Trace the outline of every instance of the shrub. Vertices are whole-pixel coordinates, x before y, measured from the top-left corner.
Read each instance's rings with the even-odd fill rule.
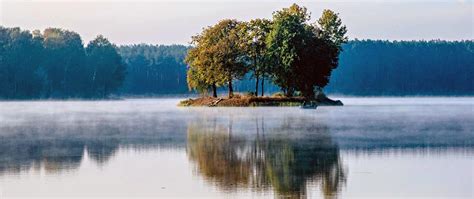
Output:
[[[285,94],[282,92],[279,92],[272,94],[272,97],[285,97]]]

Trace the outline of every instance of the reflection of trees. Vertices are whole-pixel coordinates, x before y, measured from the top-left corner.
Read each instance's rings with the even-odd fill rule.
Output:
[[[19,172],[26,169],[33,168],[38,169],[43,166],[46,172],[56,172],[59,168],[66,170],[77,168],[82,158],[82,155],[84,150],[82,145],[74,141],[40,140],[35,141],[29,140],[24,140],[20,138],[2,138],[0,145],[0,173],[7,172]]]
[[[54,173],[77,170],[86,157],[100,165],[106,164],[117,152],[121,148],[127,148],[142,149],[164,147],[176,148],[184,145],[185,139],[185,126],[175,125],[179,118],[169,117],[157,117],[156,115],[116,114],[95,115],[95,114],[78,113],[73,119],[69,119],[67,114],[54,115],[44,114],[23,118],[22,122],[14,123],[0,122],[0,175],[6,173],[18,173],[32,169],[37,170],[43,170],[48,173]]]
[[[225,187],[243,186],[249,183],[250,179],[249,173],[251,169],[248,161],[242,161],[246,157],[241,157],[242,153],[240,153],[240,149],[245,149],[245,144],[244,140],[234,139],[227,134],[225,130],[219,129],[210,130],[214,133],[202,133],[204,134],[190,132],[195,128],[190,125],[190,131],[188,135],[189,154],[192,159],[196,160],[204,176],[211,180],[219,180],[219,183]],[[207,164],[211,162],[214,164]]]
[[[38,169],[44,168],[45,172],[52,173],[74,170],[79,167],[87,147],[87,153],[89,157],[99,163],[103,163],[111,157],[119,146],[118,143],[114,143],[109,140],[96,141],[92,141],[77,139],[65,139],[45,140],[30,140],[32,139],[20,140],[16,139],[12,140],[8,143],[4,142],[0,143],[0,173],[7,172],[20,172],[31,168]]]
[[[90,142],[87,143],[87,148],[88,156],[95,161],[100,164],[105,164],[110,158],[114,156],[114,155],[117,151],[119,147],[120,141],[116,139],[110,139],[106,140],[97,140]]]
[[[188,157],[196,163],[197,170],[206,180],[210,181],[227,190],[244,187],[261,190],[272,187],[279,196],[294,198],[305,197],[308,183],[318,183],[325,197],[330,198],[336,195],[345,180],[345,175],[339,157],[339,148],[333,143],[326,127],[311,125],[315,121],[303,120],[292,121],[287,118],[279,128],[267,129],[267,132],[263,132],[264,128],[257,123],[257,133],[249,136],[238,132],[238,128],[232,132],[232,126],[225,128],[215,123],[207,126],[206,122],[195,123],[188,126]]]

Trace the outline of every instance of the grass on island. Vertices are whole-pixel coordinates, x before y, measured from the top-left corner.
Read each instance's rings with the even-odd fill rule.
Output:
[[[232,107],[241,107],[264,106],[299,106],[302,102],[304,98],[297,98],[275,97],[255,97],[241,96],[237,97],[235,96],[232,98],[222,98],[206,97],[202,97],[195,99],[190,99],[184,100],[180,102],[179,106],[207,106],[211,107],[215,106]]]
[[[190,107],[195,106],[204,106],[213,107],[217,106],[222,107],[245,107],[268,106],[299,106],[306,100],[302,97],[286,97],[279,95],[266,96],[258,97],[249,95],[245,95],[235,94],[234,97],[230,98],[225,97],[225,98],[220,97],[216,98],[212,97],[202,97],[194,99],[187,99],[180,102],[178,106]],[[324,96],[324,100],[316,99],[315,102],[321,105],[342,105],[341,101],[334,101]]]

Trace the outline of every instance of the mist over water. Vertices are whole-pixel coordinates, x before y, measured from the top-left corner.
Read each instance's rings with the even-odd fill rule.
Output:
[[[474,120],[474,98],[445,98],[415,97],[411,98],[340,98],[346,105],[342,107],[320,107],[315,111],[289,107],[225,108],[193,108],[175,107],[180,99],[130,99],[118,101],[40,101],[0,102],[0,197],[41,197],[134,196],[147,197],[160,196],[177,197],[181,196],[196,197],[315,197],[333,198],[344,197],[409,197],[473,198]]]

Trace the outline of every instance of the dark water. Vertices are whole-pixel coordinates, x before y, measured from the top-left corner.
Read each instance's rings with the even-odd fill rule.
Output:
[[[0,198],[19,197],[147,197],[260,198],[286,197],[291,198],[474,198],[474,98],[341,98],[346,107],[319,107],[316,111],[293,108],[176,108],[178,99],[162,99],[84,102],[0,102]]]

